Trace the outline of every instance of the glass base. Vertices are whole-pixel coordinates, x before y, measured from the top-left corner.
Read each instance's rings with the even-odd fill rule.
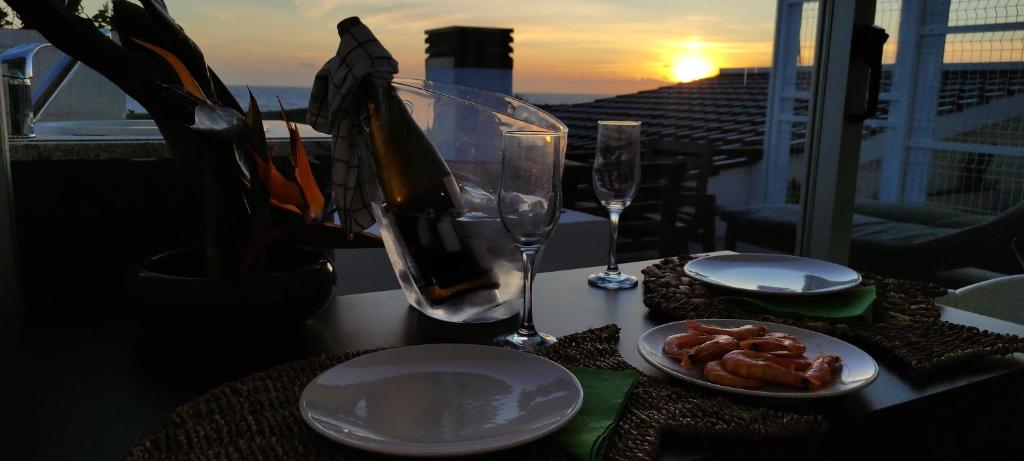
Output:
[[[531,334],[524,334],[520,329],[515,332],[499,336],[494,341],[496,345],[505,348],[523,351],[531,351],[543,348],[558,341],[555,337],[547,333],[535,332]]]
[[[588,278],[589,285],[599,288],[615,290],[616,289],[630,289],[638,286],[638,281],[637,277],[620,272],[613,273],[605,271],[600,273],[591,274]]]

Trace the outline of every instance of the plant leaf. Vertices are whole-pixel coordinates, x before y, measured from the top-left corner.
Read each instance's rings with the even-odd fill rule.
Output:
[[[240,114],[232,109],[225,107],[216,106],[206,103],[202,103],[197,105],[194,112],[195,116],[195,120],[192,128],[209,135],[218,137],[223,139],[232,140],[238,139],[246,133],[246,119]]]
[[[271,198],[270,204],[274,206],[284,210],[292,212],[296,214],[302,215],[303,214],[301,210],[292,204],[286,203],[281,202],[275,199]]]
[[[150,29],[145,31],[146,35],[139,36],[151,36],[155,39],[160,39],[150,43],[158,44],[170,51],[180,59],[203,91],[211,100],[215,96],[209,68],[201,49],[188,36],[183,29],[170,15],[164,2],[157,0],[136,0],[141,4],[149,19],[148,24]]]
[[[308,207],[306,216],[314,220],[320,220],[322,216],[324,207],[324,198],[317,184],[309,163],[308,156],[297,127],[289,122],[287,114],[279,97],[278,100],[282,116],[288,130],[290,142],[295,168],[295,177],[300,187]]]
[[[265,159],[261,158],[254,147],[247,144],[247,148],[253,161],[268,190],[271,204],[279,208],[305,216],[307,208],[303,195],[299,187],[287,179],[276,169],[270,156]]]
[[[208,68],[215,98],[220,104],[236,110],[240,113],[244,113],[239,103],[219,77],[212,69]]]
[[[250,142],[257,146],[262,146],[263,148],[261,153],[268,157],[265,147],[267,143],[263,124],[262,115],[258,103],[255,98],[250,89],[247,88],[249,95],[249,105],[246,118],[251,132],[251,137]]]
[[[174,55],[168,51],[155,45],[133,37],[132,40],[152,51],[165,60],[172,68],[187,91],[195,97],[208,101],[208,99],[183,63]]]
[[[289,130],[295,162],[295,175],[307,204],[308,208],[307,212],[307,216],[315,220],[319,220],[322,216],[325,201],[323,195],[319,189],[309,163],[307,154],[297,128],[289,126]]]

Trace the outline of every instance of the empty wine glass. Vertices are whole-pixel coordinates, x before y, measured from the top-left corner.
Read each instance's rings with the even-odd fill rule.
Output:
[[[511,131],[504,134],[502,164],[500,178],[498,203],[501,221],[507,233],[521,253],[524,271],[524,291],[523,308],[520,325],[515,332],[497,337],[495,341],[500,346],[521,350],[531,350],[554,343],[556,339],[549,334],[536,332],[532,316],[532,286],[535,274],[535,261],[538,253],[559,219],[561,208],[561,173],[560,138],[558,132],[542,131]]]
[[[604,272],[591,274],[587,282],[592,286],[607,289],[622,289],[635,288],[638,284],[638,279],[634,276],[622,273],[617,266],[616,255],[616,246],[619,218],[624,209],[630,204],[637,192],[640,173],[640,152],[639,148],[641,121],[598,121],[597,149],[593,169],[593,186],[598,200],[608,209],[611,223],[608,266]]]

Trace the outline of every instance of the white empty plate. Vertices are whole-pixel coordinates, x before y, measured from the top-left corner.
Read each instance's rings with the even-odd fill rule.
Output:
[[[763,254],[722,254],[691,260],[684,267],[684,273],[693,278],[714,285],[742,291],[766,294],[814,295],[838,292],[858,286],[862,280],[859,273],[847,267],[826,261],[787,255]]]
[[[799,399],[830,397],[850,393],[868,386],[878,377],[878,366],[870,355],[853,345],[833,337],[801,328],[773,323],[734,319],[697,320],[706,324],[729,328],[752,324],[764,325],[770,331],[791,334],[807,347],[806,356],[811,359],[820,354],[831,354],[839,356],[843,362],[841,376],[834,376],[829,386],[816,391],[802,390],[780,385],[770,385],[757,389],[743,389],[724,386],[711,382],[704,377],[701,367],[685,368],[677,360],[662,354],[662,347],[666,338],[671,335],[686,332],[687,328],[684,322],[673,322],[656,327],[644,333],[639,339],[638,346],[641,356],[653,366],[673,376],[701,386],[734,393],[764,397]]]
[[[327,370],[307,385],[301,396],[300,410],[305,421],[324,436],[344,444],[371,451],[404,456],[452,456],[472,454],[502,449],[535,440],[558,429],[574,417],[582,403],[582,389],[575,376],[558,364],[534,355],[495,347],[463,344],[432,344],[389,349],[358,357]]]

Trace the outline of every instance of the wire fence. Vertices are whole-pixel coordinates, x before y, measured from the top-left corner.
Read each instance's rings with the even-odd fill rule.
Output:
[[[900,56],[900,20],[906,13],[903,0],[878,0],[874,22],[891,35],[883,50],[882,96],[878,115],[865,124],[862,134],[861,163],[858,168],[857,197],[879,199],[884,186],[897,189],[902,200],[979,214],[997,214],[1024,199],[1024,0],[924,0],[918,36],[940,33],[939,49],[907,49],[908,56]],[[798,119],[808,116],[817,27],[818,1],[807,1],[801,5],[795,81],[791,90],[795,95],[791,114]],[[787,200],[793,201],[803,175],[806,123],[791,123],[791,175],[787,187]],[[892,103],[911,96],[893,88],[899,79],[917,79],[904,86],[902,91],[935,96],[905,107],[900,119],[889,120]],[[899,60],[922,61],[929,51],[942,60],[940,68],[933,71],[915,69]],[[904,191],[912,174],[924,178],[923,193],[914,194]],[[902,177],[889,173],[885,163],[900,162]],[[906,143],[905,149],[881,149],[888,143]],[[952,28],[945,32],[933,26],[938,25]]]
[[[927,105],[918,103],[907,116],[914,124],[928,124],[924,139],[910,139],[910,146],[927,146],[911,152],[906,161],[907,168],[924,168],[926,181],[924,194],[903,197],[907,201],[978,214],[997,214],[1024,199],[1024,79],[1024,30],[1014,27],[1024,19],[1024,1],[996,0],[952,0],[947,10],[941,0],[926,3],[924,24],[943,24],[954,28],[945,34],[941,55],[941,70],[912,83],[935,96],[935,114],[920,113]],[[882,161],[862,149],[862,162],[858,169],[857,196],[863,198],[878,198],[883,179]],[[891,34],[883,58],[886,64],[898,64],[896,53],[899,37],[892,34],[899,29],[900,2],[880,2],[876,14],[876,22]],[[869,122],[864,129],[864,138],[885,139],[885,123],[873,124]],[[889,108],[883,98],[878,119],[885,120]],[[905,70],[910,66],[891,65],[890,69]],[[864,142],[866,147],[877,148],[877,143]],[[890,71],[882,80],[894,78]],[[921,60],[922,50],[913,50]],[[912,126],[909,133],[921,134]],[[957,31],[961,26],[971,26],[967,30]],[[950,147],[926,147],[935,145]]]
[[[1024,191],[1024,158],[988,154],[945,151],[933,151],[932,164],[929,180],[932,185],[928,200],[929,204],[966,212],[980,214],[993,214],[1006,209],[1019,202]]]
[[[1024,30],[1015,26],[1024,19],[1024,2],[1005,0],[957,0],[950,2],[947,23],[950,27],[971,26],[967,31],[959,32],[954,29],[945,35],[938,99],[938,110],[930,140],[942,143],[953,143],[957,149],[931,149],[925,203],[977,214],[997,214],[1024,199],[1024,93]]]
[[[797,54],[796,71],[796,82],[794,90],[800,92],[809,92],[811,89],[811,72],[814,62],[817,34],[818,11],[819,5],[819,1],[806,1],[802,6],[799,36],[799,50]]]
[[[951,26],[963,26],[987,24],[1000,24],[1024,21],[1024,6],[1019,1],[1011,0],[951,0],[949,10],[947,24]]]

